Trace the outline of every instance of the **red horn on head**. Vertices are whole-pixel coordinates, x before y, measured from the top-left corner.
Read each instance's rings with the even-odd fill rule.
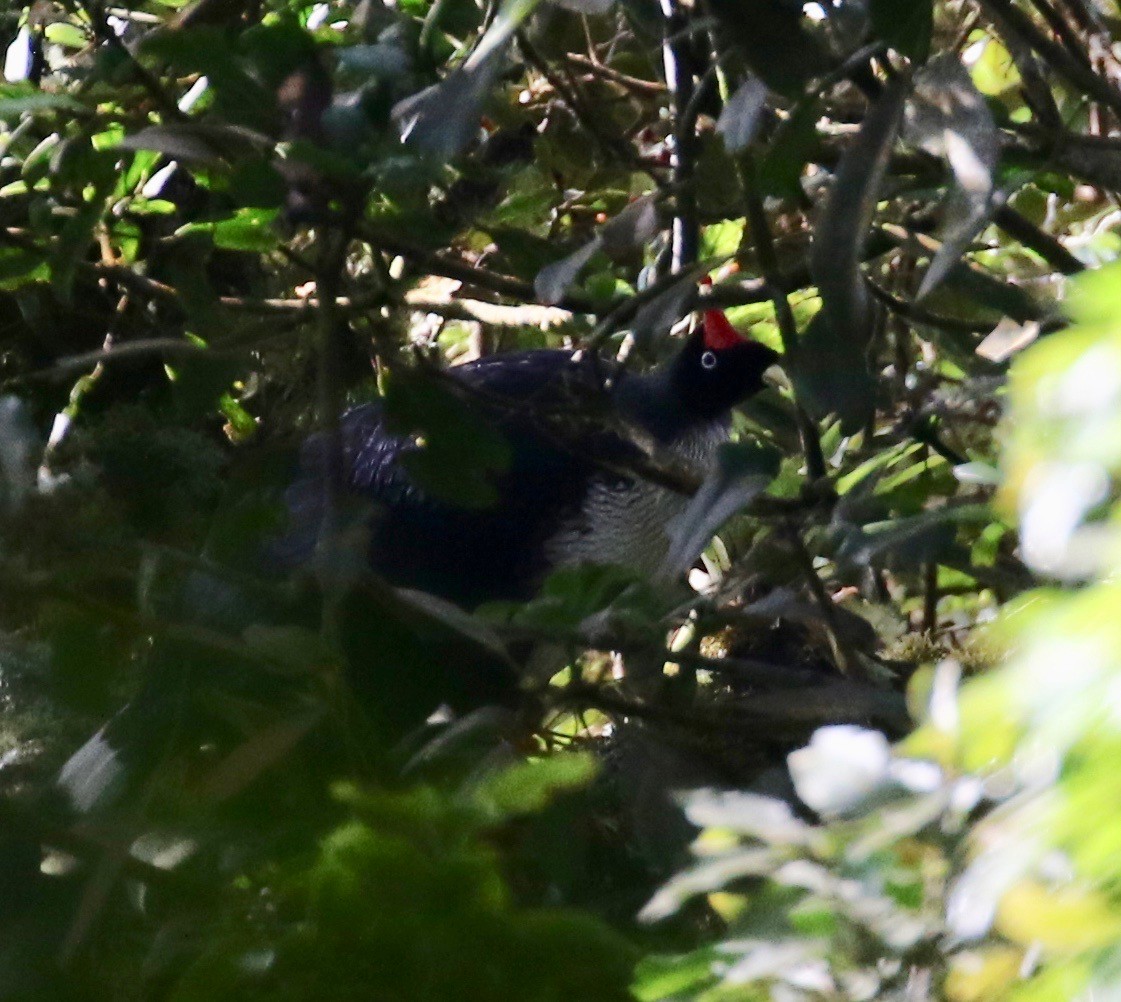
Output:
[[[704,310],[702,325],[704,345],[708,349],[716,351],[733,347],[748,340],[735,329],[722,310],[716,309]]]
[[[722,310],[713,308],[704,311],[702,321],[704,345],[706,349],[716,351],[733,347],[748,340],[734,328]],[[710,289],[714,286],[711,276],[705,275],[698,281],[702,289]]]

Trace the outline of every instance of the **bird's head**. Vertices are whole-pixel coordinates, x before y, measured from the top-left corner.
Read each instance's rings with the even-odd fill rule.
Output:
[[[708,420],[715,420],[735,406],[763,389],[765,372],[779,361],[780,355],[771,349],[740,334],[721,310],[711,309],[704,312],[702,322],[690,337],[672,364],[671,380],[684,408],[693,415]]]

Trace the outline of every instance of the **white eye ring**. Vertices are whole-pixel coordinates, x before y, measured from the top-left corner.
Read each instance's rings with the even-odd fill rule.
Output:
[[[702,368],[708,370],[712,370],[717,366],[718,360],[714,352],[710,351],[705,351],[702,355],[700,360]]]

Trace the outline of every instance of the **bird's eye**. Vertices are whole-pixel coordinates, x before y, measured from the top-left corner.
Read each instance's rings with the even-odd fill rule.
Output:
[[[717,365],[718,359],[713,351],[705,351],[702,355],[700,361],[703,368],[707,370],[713,370]]]

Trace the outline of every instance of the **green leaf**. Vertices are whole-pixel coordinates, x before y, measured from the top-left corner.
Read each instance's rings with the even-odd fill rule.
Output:
[[[798,201],[803,195],[799,177],[817,146],[816,126],[822,110],[820,100],[808,99],[801,102],[777,129],[769,147],[759,166],[759,176],[760,186],[766,194]]]
[[[504,818],[540,811],[559,794],[586,787],[598,772],[599,764],[595,756],[585,751],[555,755],[520,763],[488,777],[474,790],[473,797],[493,816]]]
[[[720,959],[720,953],[712,948],[704,948],[684,955],[674,956],[653,955],[645,957],[636,967],[633,991],[640,1002],[654,1002],[683,997],[688,992],[692,998],[696,991],[716,980],[716,965]]]
[[[272,208],[244,208],[238,210],[233,216],[216,222],[190,223],[178,228],[177,235],[204,233],[210,236],[215,246],[226,249],[258,253],[268,252],[279,244],[281,237],[274,225],[280,210]]]
[[[75,275],[80,261],[84,259],[93,238],[93,230],[106,207],[97,193],[76,212],[68,218],[60,233],[51,262],[52,287],[56,293],[65,299],[70,298]]]
[[[891,566],[911,568],[936,560],[947,552],[956,537],[958,525],[964,522],[986,524],[992,520],[992,513],[987,507],[980,505],[954,505],[906,518],[896,519],[879,524],[853,528],[845,537],[838,552],[838,557],[858,565],[865,565],[884,558]]]
[[[834,414],[840,419],[843,432],[850,434],[862,429],[876,408],[876,383],[862,351],[855,350],[852,341],[837,335],[823,311],[817,314],[800,339],[797,350],[783,362],[796,390],[798,399],[811,415],[820,420]]]
[[[0,84],[0,120],[8,120],[15,119],[24,114],[52,110],[66,111],[75,113],[85,111],[86,107],[68,94],[45,92],[27,82]]]
[[[44,253],[18,248],[0,248],[0,289],[9,290],[34,282],[50,280],[50,269]]]
[[[147,33],[141,46],[141,53],[166,61],[182,74],[204,74],[215,96],[214,111],[230,121],[264,131],[272,128],[276,105],[273,93],[245,68],[243,57],[237,49],[232,35],[219,26],[202,24],[171,31]]]
[[[166,367],[172,383],[175,401],[181,417],[188,418],[212,412],[220,406],[221,400],[242,370],[243,360],[234,356],[209,350],[201,350],[177,359],[174,364]]]
[[[407,453],[402,461],[417,483],[437,497],[462,507],[491,507],[498,499],[497,478],[510,464],[510,448],[507,439],[479,409],[460,397],[442,379],[420,372],[397,369],[384,380],[386,418],[395,434],[418,436],[417,448]]]

